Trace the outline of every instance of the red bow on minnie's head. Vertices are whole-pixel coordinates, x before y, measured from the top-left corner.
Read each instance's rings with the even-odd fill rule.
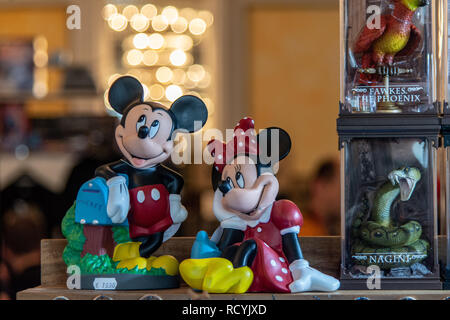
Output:
[[[239,121],[234,130],[233,138],[227,143],[214,139],[209,142],[207,146],[211,154],[214,158],[214,167],[218,172],[222,172],[226,164],[230,163],[237,155],[258,155],[258,147],[257,138],[254,127],[254,120],[248,117],[245,117]]]

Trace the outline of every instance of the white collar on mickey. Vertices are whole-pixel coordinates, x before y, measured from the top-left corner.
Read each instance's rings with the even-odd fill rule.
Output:
[[[237,229],[243,231],[245,231],[247,227],[254,227],[260,223],[267,223],[270,219],[273,203],[267,207],[259,219],[255,220],[245,220],[241,218],[234,213],[225,209],[222,204],[223,193],[218,189],[217,189],[214,196],[213,211],[216,217],[219,221],[222,228],[226,228]]]

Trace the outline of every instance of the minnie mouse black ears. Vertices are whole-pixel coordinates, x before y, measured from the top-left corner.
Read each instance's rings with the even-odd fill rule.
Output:
[[[143,88],[141,84],[136,78],[129,76],[123,76],[114,81],[114,82],[111,86],[108,93],[108,100],[111,106],[114,110],[122,115],[126,108],[132,104],[144,101],[143,100],[143,96],[144,92]]]
[[[271,127],[263,130],[257,135],[259,154],[259,161],[261,165],[266,166],[271,166],[285,158],[289,153],[292,145],[290,137],[288,133],[284,130],[280,128],[276,127]]]

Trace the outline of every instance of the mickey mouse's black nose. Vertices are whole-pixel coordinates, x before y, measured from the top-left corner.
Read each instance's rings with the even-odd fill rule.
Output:
[[[147,126],[143,126],[139,128],[138,133],[138,137],[142,139],[144,139],[148,136],[149,132],[149,128]]]

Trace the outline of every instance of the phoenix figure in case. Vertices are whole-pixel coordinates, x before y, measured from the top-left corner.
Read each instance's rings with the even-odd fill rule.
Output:
[[[394,67],[396,60],[410,56],[419,46],[422,40],[422,36],[419,30],[413,23],[413,18],[416,11],[420,8],[428,5],[429,0],[391,0],[394,6],[393,10],[388,14],[383,14],[374,18],[373,22],[366,24],[359,35],[353,48],[353,52],[361,56],[361,66],[358,70],[357,83],[362,84],[369,85],[383,81],[386,88],[385,96],[383,100],[378,103],[378,111],[395,113],[401,111],[389,98],[389,81],[390,77],[414,72],[414,69]]]

